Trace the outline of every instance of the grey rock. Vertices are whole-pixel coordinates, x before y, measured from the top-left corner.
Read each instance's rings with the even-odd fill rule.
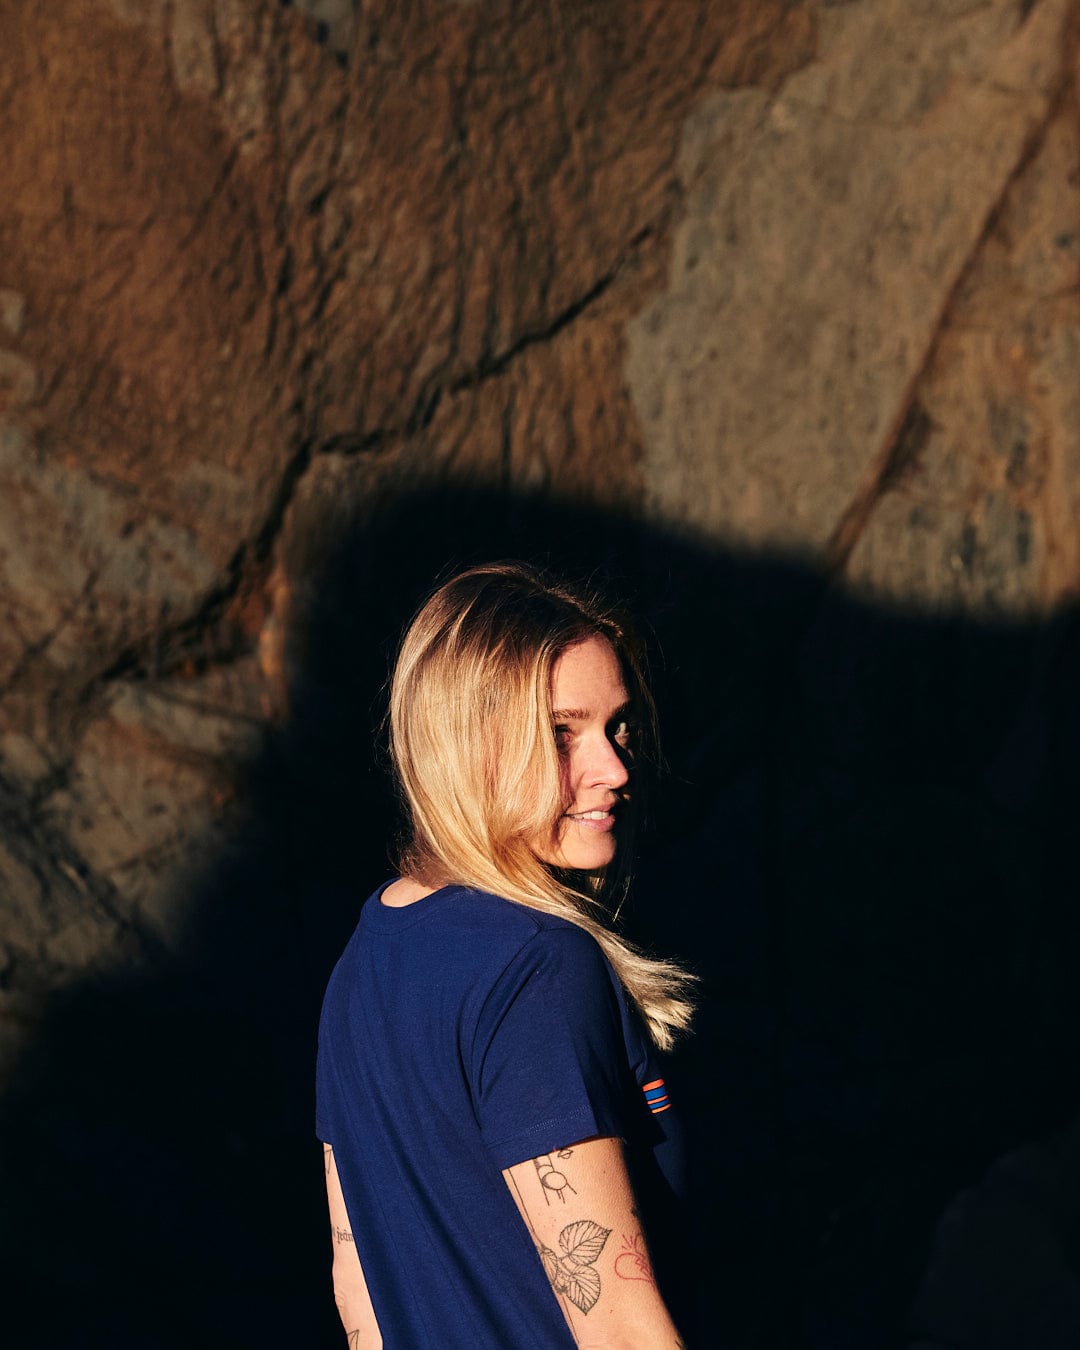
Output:
[[[849,504],[874,472],[876,463],[931,347],[940,318],[1034,130],[1045,116],[1059,59],[1064,0],[1044,0],[1020,28],[1010,0],[943,11],[887,0],[867,0],[820,13],[819,57],[786,82],[774,99],[763,91],[717,92],[704,101],[685,129],[679,163],[686,208],[674,242],[669,284],[629,327],[626,371],[645,439],[644,467],[650,512],[681,527],[741,546],[821,555]]]
[[[912,396],[923,414],[923,436],[903,451],[848,562],[847,577],[857,589],[899,602],[987,613],[1034,614],[1074,596],[1080,581],[1080,396],[1080,301],[1076,293],[1075,221],[1080,220],[1080,186],[1070,168],[1080,155],[1080,128],[1067,108],[1054,119],[1036,153],[1008,190],[997,219],[951,307],[932,357]]]
[[[0,425],[0,634],[0,685],[36,663],[66,670],[105,660],[110,651],[147,633],[171,615],[195,605],[217,578],[215,560],[202,551],[196,531],[147,513],[112,483],[100,480],[84,468],[36,452],[28,436],[12,425]]]
[[[8,288],[0,288],[0,325],[9,337],[18,337],[21,332],[25,315],[25,296],[16,290]]]

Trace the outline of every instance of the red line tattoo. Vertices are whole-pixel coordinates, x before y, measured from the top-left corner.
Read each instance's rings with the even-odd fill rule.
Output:
[[[623,1248],[615,1259],[615,1273],[621,1279],[647,1282],[655,1287],[655,1280],[643,1235],[639,1233],[631,1235],[622,1234]]]

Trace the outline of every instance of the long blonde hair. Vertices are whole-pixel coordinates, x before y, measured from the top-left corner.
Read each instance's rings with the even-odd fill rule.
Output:
[[[686,994],[694,979],[673,962],[647,956],[609,927],[610,898],[622,879],[616,866],[597,876],[560,871],[542,862],[528,841],[551,837],[566,806],[551,718],[551,689],[555,661],[570,646],[596,635],[608,641],[618,657],[632,702],[640,711],[641,739],[634,759],[646,758],[655,740],[655,721],[638,646],[627,626],[592,596],[577,593],[523,563],[503,562],[469,568],[440,587],[422,607],[405,634],[392,679],[390,705],[391,753],[410,820],[410,837],[399,859],[400,872],[437,885],[457,882],[573,922],[593,935],[643,1016],[655,1043],[664,1050],[689,1025],[692,1009]],[[626,840],[620,840],[620,867],[625,870]]]

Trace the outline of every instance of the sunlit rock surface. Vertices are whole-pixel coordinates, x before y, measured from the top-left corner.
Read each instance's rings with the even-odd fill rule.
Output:
[[[701,1188],[743,1233],[724,1248],[743,1343],[880,1344],[914,1290],[938,1210],[961,1185],[967,1148],[985,1164],[1063,1106],[1046,1068],[1073,1016],[1066,838],[1075,791],[1077,644],[1069,616],[1080,578],[1080,139],[1076,110],[1080,7],[1072,0],[929,4],[906,0],[603,0],[595,5],[376,0],[61,0],[39,6],[0,4],[0,202],[0,1072],[21,1094],[13,1128],[35,1162],[5,1207],[13,1234],[50,1172],[96,1216],[81,1111],[173,1189],[107,1194],[132,1235],[183,1192],[174,1261],[190,1261],[186,1233],[221,1227],[193,1138],[223,1128],[229,1185],[246,1164],[298,1177],[292,1144],[307,1128],[311,1012],[335,945],[384,862],[387,792],[368,762],[392,640],[428,579],[476,551],[569,555],[631,577],[668,656],[657,664],[675,770],[659,802],[658,934],[706,963],[711,997],[689,1091],[720,1142],[706,1149]],[[83,1259],[74,1222],[22,1283],[46,1291],[65,1251],[111,1347],[163,1291],[147,1243],[101,1240],[100,1265],[138,1272],[144,1294],[117,1299]],[[243,1307],[303,1249],[299,1236],[237,1277]],[[1011,1116],[987,1085],[1029,1064]],[[207,1065],[174,1096],[168,1064]],[[702,904],[690,915],[668,895],[673,876]],[[777,1232],[787,1266],[762,1291]],[[130,1062],[154,1085],[129,1101]]]
[[[682,123],[709,89],[727,82],[767,87],[808,56],[812,27],[805,11],[778,3],[704,8],[674,25],[648,4],[557,15],[439,4],[413,23],[398,7],[258,3],[72,4],[1,12],[0,107],[17,108],[22,134],[5,145],[6,205],[0,214],[0,614],[0,773],[59,829],[126,919],[175,887],[173,869],[235,795],[224,785],[240,761],[207,749],[192,724],[145,736],[126,686],[201,707],[204,671],[248,659],[244,680],[222,680],[213,716],[249,727],[281,702],[283,606],[306,586],[307,564],[374,489],[453,479],[625,507],[639,502],[638,435],[620,378],[621,332],[666,257],[666,227],[680,200],[674,164]],[[109,920],[86,944],[86,962],[110,948]],[[22,953],[34,927],[24,908],[9,940]],[[342,66],[315,20],[353,52]],[[33,962],[20,965],[19,986],[36,984]],[[67,43],[65,19],[81,33],[77,50]],[[330,474],[334,506],[317,485]]]
[[[1045,484],[1025,525],[1016,519],[1019,501],[984,502],[1000,488],[986,426],[990,391],[1014,390],[1006,417],[1048,427],[1066,481],[1076,474],[1075,409],[1042,409],[1043,387],[1066,388],[1077,324],[1077,253],[1076,120],[1060,95],[1075,77],[1075,51],[1065,39],[1068,3],[1052,0],[1024,14],[1009,0],[986,5],[932,7],[882,1],[825,8],[819,16],[816,56],[773,90],[738,90],[710,93],[686,122],[678,164],[684,214],[674,233],[669,280],[629,327],[627,374],[645,440],[644,473],[650,511],[742,547],[773,545],[797,554],[851,563],[851,576],[896,599],[1023,609],[1060,596],[1064,579],[1044,586],[1043,553],[1060,548],[1054,517],[1068,507],[1055,483]],[[1008,306],[974,333],[981,289],[987,303]],[[961,472],[956,458],[970,463],[966,493],[933,478]],[[1046,366],[1025,391],[1019,371]],[[1024,334],[1041,300],[1041,332]],[[957,368],[966,330],[969,369]],[[978,545],[963,545],[965,529],[978,536]],[[911,499],[902,525],[893,519]]]

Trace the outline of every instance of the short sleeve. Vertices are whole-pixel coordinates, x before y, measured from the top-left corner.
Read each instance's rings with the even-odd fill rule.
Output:
[[[583,929],[542,929],[522,947],[501,975],[484,1004],[477,1024],[472,1061],[474,1103],[484,1144],[500,1169],[592,1136],[623,1134],[628,1068],[613,974],[597,944]]]

